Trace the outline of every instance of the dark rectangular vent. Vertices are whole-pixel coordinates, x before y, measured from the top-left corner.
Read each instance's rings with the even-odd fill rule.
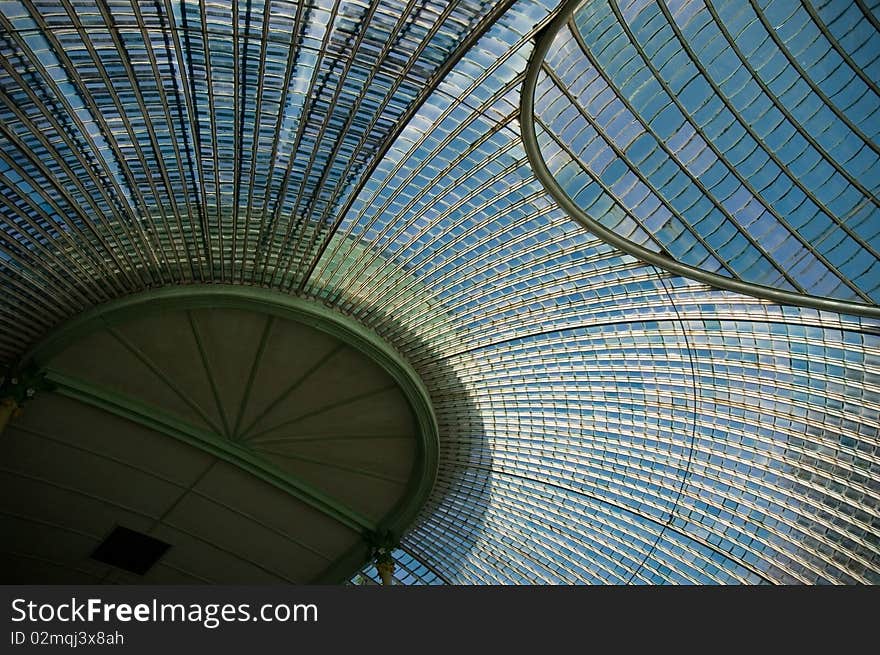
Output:
[[[91,557],[96,560],[140,575],[144,574],[160,559],[171,545],[150,536],[118,525],[105,540],[96,548]]]

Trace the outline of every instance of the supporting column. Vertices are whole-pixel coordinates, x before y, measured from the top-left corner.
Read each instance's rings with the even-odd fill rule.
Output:
[[[382,584],[388,586],[393,584],[393,575],[395,568],[395,563],[390,553],[385,553],[376,558],[376,567],[382,581]]]
[[[23,413],[23,405],[35,395],[37,391],[46,390],[53,388],[50,382],[45,379],[45,372],[37,370],[34,366],[29,366],[20,371],[10,371],[0,378],[0,436],[4,432],[9,422]]]
[[[371,546],[371,555],[383,585],[388,586],[393,585],[393,575],[395,568],[395,563],[392,553],[397,546],[398,541],[394,535],[389,531],[369,534],[366,537]]]
[[[1,399],[0,400],[0,434],[3,433],[9,421],[15,416],[19,415],[21,411],[19,406],[15,399],[11,397],[6,397]]]

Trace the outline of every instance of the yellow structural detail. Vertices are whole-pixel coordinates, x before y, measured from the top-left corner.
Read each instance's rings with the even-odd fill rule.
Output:
[[[378,562],[376,565],[377,570],[381,578],[383,585],[392,585],[392,579],[395,566],[394,562]]]
[[[20,415],[22,411],[16,400],[10,397],[0,400],[0,434],[2,434],[10,420]]]

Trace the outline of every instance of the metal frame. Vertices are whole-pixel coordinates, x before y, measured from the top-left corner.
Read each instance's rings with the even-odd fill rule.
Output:
[[[370,533],[389,532],[399,538],[409,526],[431,493],[437,473],[439,444],[437,423],[427,390],[410,365],[387,344],[356,322],[313,302],[262,289],[218,285],[169,287],[127,297],[96,307],[61,326],[24,356],[22,361],[50,369],[49,377],[61,394],[100,408],[188,443],[236,465],[288,493],[363,535],[365,539],[318,577],[321,582],[341,581],[365,563],[369,556],[368,537]],[[381,521],[375,523],[248,452],[233,441],[223,439],[126,398],[51,370],[51,359],[74,342],[96,330],[107,329],[138,317],[165,311],[187,311],[200,308],[225,308],[246,310],[303,324],[332,336],[367,356],[389,374],[404,394],[415,416],[418,428],[415,462],[402,499]]]
[[[571,199],[549,170],[543,157],[537,140],[534,107],[536,86],[543,61],[557,34],[566,24],[584,0],[567,0],[560,12],[539,36],[528,62],[520,96],[521,137],[526,154],[535,175],[560,207],[599,238],[613,246],[643,261],[675,274],[719,288],[783,304],[808,307],[820,310],[880,318],[880,306],[795,293],[726,277],[690,266],[638,245],[618,235],[592,218]]]

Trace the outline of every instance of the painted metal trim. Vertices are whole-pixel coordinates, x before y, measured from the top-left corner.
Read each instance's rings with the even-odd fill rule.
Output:
[[[68,375],[49,369],[46,378],[56,385],[55,391],[61,395],[100,409],[176,439],[235,465],[291,495],[355,531],[373,529],[373,523],[358,513],[267,462],[241,446],[210,431],[201,429],[149,406]]]

